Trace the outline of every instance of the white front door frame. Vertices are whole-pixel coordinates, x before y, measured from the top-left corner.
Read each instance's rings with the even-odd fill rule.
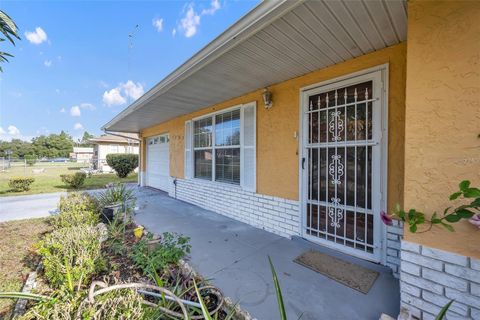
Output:
[[[388,94],[389,64],[384,64],[356,72],[301,88],[299,94],[300,98],[299,117],[300,124],[299,141],[299,185],[300,207],[300,228],[299,232],[301,236],[307,239],[360,258],[376,262],[385,265],[386,263],[387,229],[379,217],[380,210],[387,210],[388,156]],[[371,207],[374,211],[374,230],[376,239],[375,243],[376,249],[373,254],[366,255],[358,250],[336,244],[327,240],[323,241],[319,238],[313,236],[307,235],[305,231],[306,221],[308,171],[303,169],[305,164],[303,159],[307,159],[307,154],[305,146],[308,132],[308,127],[306,123],[305,110],[308,110],[308,97],[315,91],[324,90],[347,85],[350,83],[358,83],[359,79],[365,80],[370,79],[378,84],[378,92],[374,92],[374,97],[378,98],[378,102],[381,107],[381,114],[378,120],[381,124],[379,142],[381,146],[379,160],[380,168],[379,172],[380,176],[378,190],[380,199],[373,199],[372,204],[376,203],[378,204]],[[371,197],[376,197],[373,193]]]

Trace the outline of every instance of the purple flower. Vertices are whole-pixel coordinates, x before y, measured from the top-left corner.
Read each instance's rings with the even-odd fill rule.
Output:
[[[474,215],[471,219],[470,217],[469,222],[480,229],[480,214],[476,214],[478,215]]]
[[[389,225],[389,226],[393,225],[393,219],[388,215],[387,214],[385,211],[381,211],[380,214],[382,221],[385,225]]]

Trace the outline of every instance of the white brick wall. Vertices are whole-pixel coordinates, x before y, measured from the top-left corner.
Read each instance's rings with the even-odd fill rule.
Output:
[[[412,315],[420,319],[434,319],[442,307],[451,300],[455,300],[448,311],[446,319],[469,319],[480,320],[480,260],[424,246],[402,240],[400,259],[401,257],[400,280],[401,302],[402,308],[410,311]]]
[[[387,249],[386,256],[387,266],[391,268],[394,276],[397,278],[399,277],[400,267],[400,251],[401,241],[403,237],[403,222],[394,219],[392,226],[387,226]]]
[[[237,186],[206,181],[201,181],[193,179],[177,179],[176,196],[173,181],[170,185],[169,195],[178,199],[221,214],[246,223],[258,228],[287,237],[295,235],[300,235],[300,222],[299,201],[291,200],[256,193],[244,190]],[[398,278],[400,269],[400,244],[403,234],[403,223],[395,221],[393,225],[387,227],[387,247],[386,258],[387,264],[392,270],[394,275]]]
[[[290,237],[293,235],[299,235],[300,225],[299,203],[300,202],[256,193],[244,190],[237,186],[205,181],[199,181],[192,179],[177,179],[176,198],[196,205],[246,223],[258,228],[286,237]],[[170,196],[175,197],[175,189],[172,182],[172,187],[169,192]]]

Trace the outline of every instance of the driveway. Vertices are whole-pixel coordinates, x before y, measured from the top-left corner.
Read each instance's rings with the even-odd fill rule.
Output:
[[[47,217],[48,216],[56,213],[56,209],[58,205],[61,196],[67,195],[67,192],[59,192],[57,193],[50,193],[30,195],[18,196],[0,197],[0,222],[33,218]],[[105,189],[94,189],[92,190],[84,190],[78,192],[87,192],[93,195]],[[136,187],[137,183],[128,183],[128,187]]]
[[[192,250],[189,263],[203,276],[210,280],[235,302],[239,302],[242,308],[258,319],[279,319],[275,293],[267,257],[271,257],[275,266],[283,292],[288,318],[297,319],[301,314],[303,320],[312,319],[367,319],[378,320],[382,312],[395,317],[399,312],[399,284],[388,268],[330,250],[299,238],[287,239],[187,203],[170,198],[166,193],[141,187],[138,192],[138,210],[135,220],[157,234],[167,231],[181,233],[191,238]],[[380,275],[368,294],[363,294],[293,262],[293,258],[310,249],[314,249],[368,268],[378,271]]]
[[[57,193],[52,193],[20,196],[0,197],[0,222],[24,219],[45,217],[55,213],[59,201],[61,196],[66,195],[66,192],[61,192]]]

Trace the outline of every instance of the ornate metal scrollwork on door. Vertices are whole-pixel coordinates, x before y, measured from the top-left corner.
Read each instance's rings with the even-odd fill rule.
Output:
[[[344,212],[342,208],[335,207],[338,206],[340,202],[340,198],[331,198],[332,203],[334,206],[328,208],[328,215],[330,219],[330,224],[332,227],[339,228],[340,226],[340,222],[343,218],[344,216]]]
[[[331,140],[335,142],[337,141],[341,141],[342,137],[341,133],[343,132],[344,128],[344,121],[342,117],[341,116],[341,111],[337,110],[337,111],[330,112],[330,119],[328,127],[329,127],[329,132],[331,135]]]
[[[343,176],[344,172],[344,165],[342,161],[342,155],[338,154],[335,154],[331,156],[332,160],[329,165],[329,173],[332,179],[331,182],[332,184],[337,185],[342,183],[341,178]]]

